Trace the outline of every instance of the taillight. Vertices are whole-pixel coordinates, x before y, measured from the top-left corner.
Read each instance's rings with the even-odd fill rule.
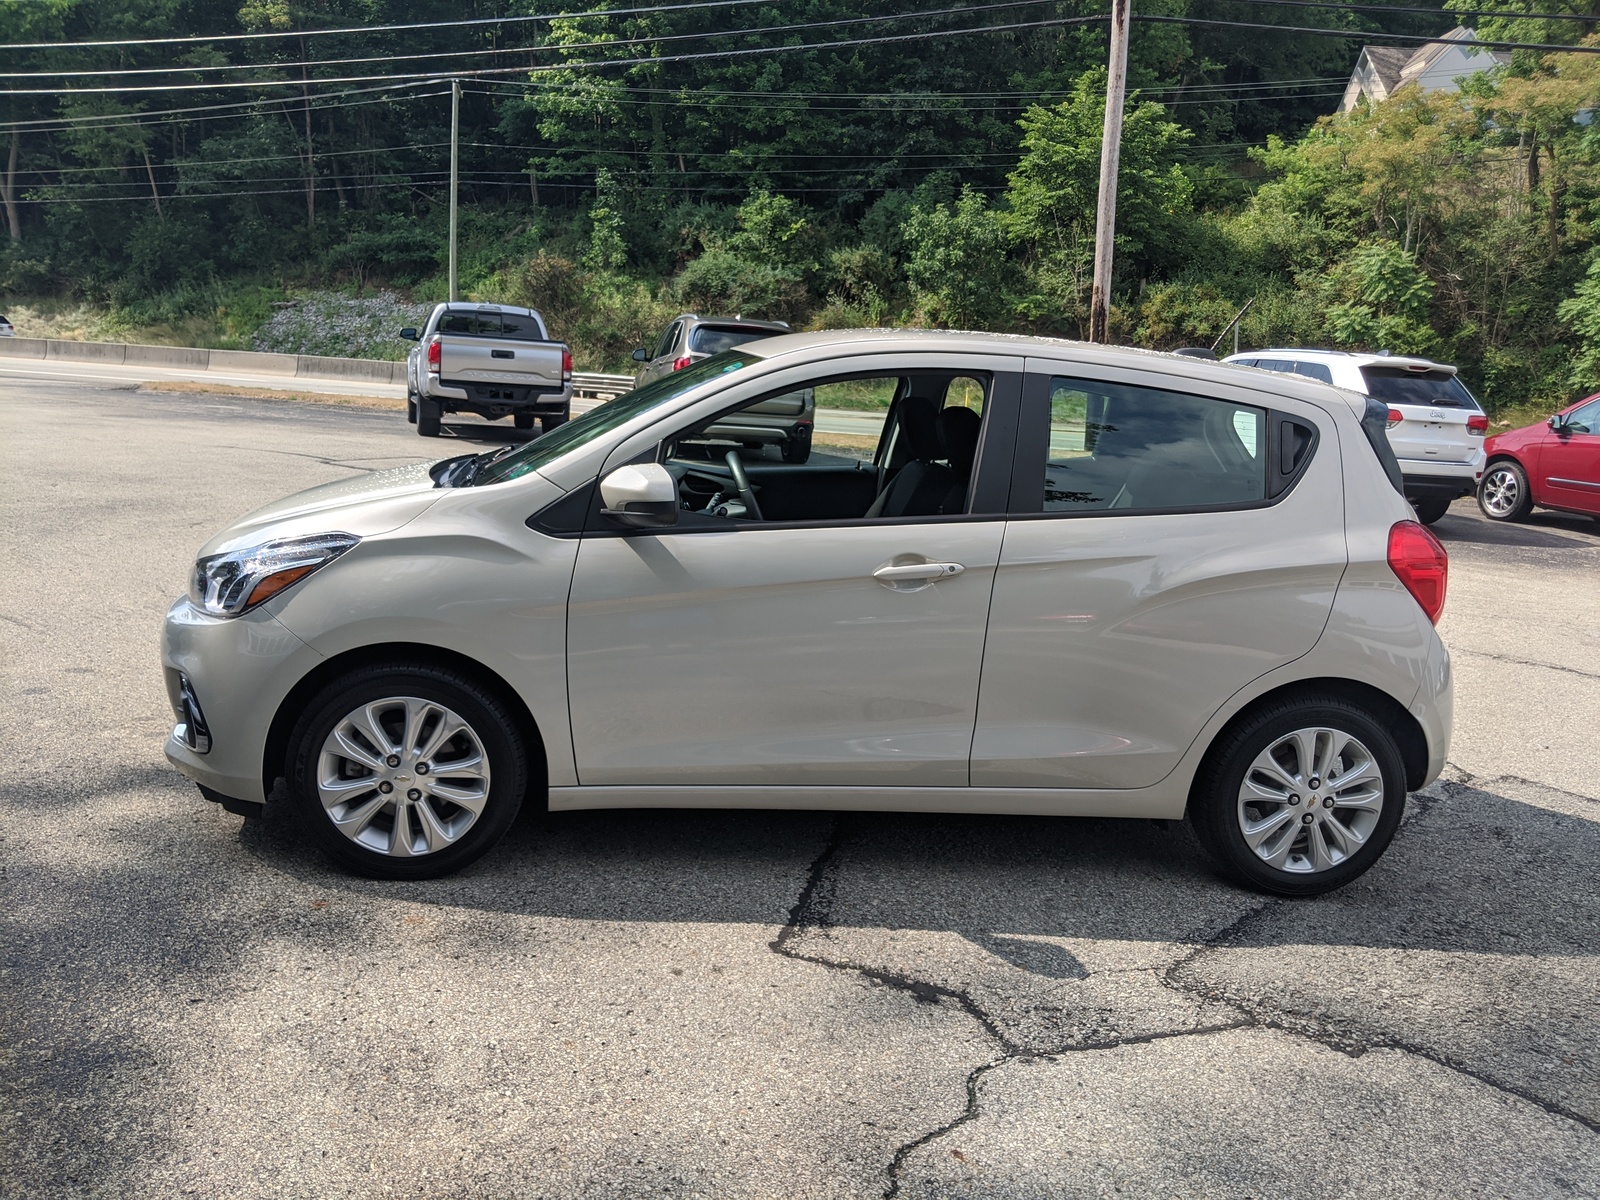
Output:
[[[691,357],[685,356],[675,359],[672,367],[673,371],[681,370],[690,366],[692,362]]]
[[[1448,558],[1445,548],[1431,532],[1417,522],[1403,520],[1392,527],[1389,534],[1387,553],[1388,565],[1432,622],[1436,624],[1445,603],[1448,573]]]
[[[1389,428],[1392,428],[1404,420],[1404,415],[1398,410],[1390,407],[1387,414],[1387,424]]]
[[[562,373],[563,381],[570,381],[572,376],[573,366],[573,356],[569,348],[563,348],[562,357]]]
[[[442,354],[442,347],[440,339],[436,335],[429,343],[427,349],[427,368],[430,373],[437,374],[441,372]]]
[[[1466,427],[1469,434],[1479,436],[1486,436],[1488,428],[1488,417],[1483,414],[1468,416]]]

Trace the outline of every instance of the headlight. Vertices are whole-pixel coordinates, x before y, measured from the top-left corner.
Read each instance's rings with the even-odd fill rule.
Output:
[[[351,549],[361,539],[349,534],[333,533],[270,542],[262,545],[197,560],[190,591],[191,602],[208,614],[225,617],[235,617],[263,603]]]

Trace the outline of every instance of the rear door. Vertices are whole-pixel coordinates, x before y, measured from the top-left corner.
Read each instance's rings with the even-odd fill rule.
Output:
[[[1407,464],[1424,464],[1431,462],[1459,464],[1472,462],[1483,441],[1467,432],[1468,418],[1481,414],[1481,408],[1452,372],[1418,366],[1370,364],[1360,367],[1367,394],[1399,412],[1403,420],[1389,427],[1388,438],[1404,471],[1415,474],[1416,468]]]
[[[1140,788],[1155,784],[1172,771],[1206,722],[1241,686],[1311,650],[1326,622],[1346,561],[1339,448],[1331,417],[1313,407],[1243,387],[1177,382],[1163,374],[1029,360],[1005,541],[995,579],[971,769],[975,787]]]
[[[1544,441],[1537,468],[1542,486],[1535,489],[1551,505],[1600,514],[1600,398],[1570,413],[1563,431],[1549,434]]]

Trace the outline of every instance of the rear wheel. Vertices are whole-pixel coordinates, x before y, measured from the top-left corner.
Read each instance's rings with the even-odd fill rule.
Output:
[[[1208,755],[1191,795],[1189,818],[1202,845],[1228,874],[1260,890],[1291,896],[1317,895],[1331,891],[1363,874],[1385,851],[1401,818],[1406,795],[1403,763],[1395,740],[1379,721],[1352,703],[1332,696],[1313,696],[1268,706],[1231,731]]]
[[[800,464],[805,463],[809,458],[811,450],[811,438],[809,434],[802,436],[798,434],[788,439],[783,445],[782,454],[783,461],[787,463]]]
[[[1491,465],[1485,474],[1478,489],[1477,498],[1481,511],[1491,520],[1517,522],[1525,520],[1534,508],[1526,474],[1519,464],[1509,460],[1502,460]]]
[[[395,664],[362,668],[326,687],[307,707],[291,736],[288,772],[293,799],[310,834],[340,864],[368,876],[397,879],[433,878],[455,871],[478,859],[500,840],[518,813],[527,784],[529,755],[525,735],[502,701],[472,680],[441,668]]]
[[[1425,525],[1432,525],[1444,516],[1450,507],[1451,500],[1442,498],[1425,498],[1413,502],[1413,507],[1417,514],[1419,521]]]
[[[514,427],[520,430],[530,430],[534,427],[535,419],[535,414],[531,412],[517,412],[513,414]]]
[[[421,399],[418,404],[418,414],[416,424],[418,434],[425,437],[438,437],[440,433],[442,414],[442,406],[436,401]]]
[[[546,434],[566,423],[568,419],[567,414],[555,414],[540,418],[541,433]]]
[[[408,394],[406,404],[408,423],[415,425],[418,420],[417,397],[413,394]]]

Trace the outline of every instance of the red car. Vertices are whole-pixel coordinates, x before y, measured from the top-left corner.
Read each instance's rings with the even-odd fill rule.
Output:
[[[1494,521],[1524,521],[1535,506],[1600,517],[1600,393],[1568,407],[1545,422],[1490,437],[1485,443],[1486,463],[1477,496],[1482,513]]]

